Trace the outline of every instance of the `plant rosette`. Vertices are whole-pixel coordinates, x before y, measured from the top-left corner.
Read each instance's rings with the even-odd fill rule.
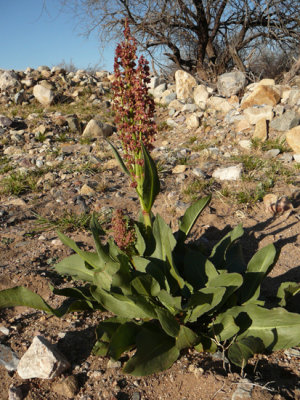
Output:
[[[273,243],[261,249],[245,265],[239,240],[243,234],[242,226],[238,225],[213,247],[209,254],[201,249],[194,249],[185,243],[187,236],[202,211],[210,201],[210,197],[205,197],[189,207],[179,223],[179,229],[175,234],[159,215],[155,216],[150,238],[142,223],[135,222],[136,240],[134,246],[135,251],[129,255],[120,249],[111,238],[104,246],[98,236],[104,232],[94,217],[91,222],[91,230],[95,244],[95,252],[82,251],[73,240],[59,232],[59,238],[76,253],[60,261],[55,267],[56,271],[82,283],[80,287],[63,289],[52,288],[54,294],[68,297],[59,309],[54,309],[38,295],[23,287],[12,288],[0,292],[0,308],[22,305],[38,309],[59,317],[69,312],[84,310],[101,310],[110,312],[115,316],[102,321],[96,329],[96,341],[93,352],[100,356],[108,356],[116,360],[129,350],[137,350],[124,366],[124,372],[135,375],[147,375],[169,368],[178,358],[183,349],[193,347],[199,351],[215,351],[220,348],[232,363],[243,369],[250,357],[259,352],[268,352],[300,345],[300,315],[286,311],[282,306],[294,295],[300,291],[299,283],[283,282],[278,291],[278,306],[269,310],[260,296],[261,283],[274,266],[278,255]]]

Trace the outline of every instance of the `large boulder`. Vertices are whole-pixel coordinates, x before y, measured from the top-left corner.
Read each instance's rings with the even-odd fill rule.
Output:
[[[167,88],[167,84],[165,83],[163,83],[159,85],[155,87],[156,88],[152,90],[152,93],[155,98],[160,97],[161,97],[163,93]]]
[[[177,111],[181,111],[184,105],[184,103],[183,103],[177,99],[175,99],[171,101],[168,105],[168,109],[173,109]]]
[[[200,125],[200,118],[196,114],[192,114],[188,116],[185,121],[186,125],[189,129],[197,129]]]
[[[209,94],[207,90],[206,86],[202,85],[198,85],[194,90],[193,92],[193,96],[195,104],[199,106],[201,109],[205,109],[206,103],[209,97]]]
[[[258,106],[246,108],[244,111],[244,115],[250,124],[255,124],[260,120],[264,118],[265,119],[269,121],[271,121],[272,120],[274,115],[273,108],[271,105],[266,105],[262,106]]]
[[[186,72],[182,70],[177,70],[175,74],[177,99],[182,100],[186,100],[193,97],[193,91],[196,86],[197,86],[197,82],[196,80],[193,76]]]
[[[296,154],[300,154],[300,126],[296,126],[288,131],[286,134],[286,140],[288,144]]]
[[[102,137],[106,138],[112,135],[116,128],[112,126],[95,119],[91,119],[86,126],[84,130],[82,135],[83,137],[94,138]]]
[[[264,118],[261,119],[257,121],[253,135],[253,139],[254,138],[258,139],[264,142],[265,141],[268,139],[268,123],[266,119]]]
[[[223,114],[224,115],[234,108],[234,106],[228,102],[229,101],[221,97],[213,96],[207,100],[206,104],[208,108],[213,109]]]
[[[279,116],[273,119],[270,125],[271,127],[277,131],[281,131],[283,132],[293,128],[294,127],[300,124],[300,115],[293,110],[287,110],[286,112]]]
[[[2,74],[0,71],[0,89],[3,91],[13,87],[19,87],[20,85],[19,78],[18,80],[18,75],[13,71],[2,71]]]
[[[0,127],[4,127],[6,128],[11,126],[13,122],[11,119],[4,115],[0,114]]]
[[[246,82],[246,78],[244,73],[240,71],[235,71],[233,72],[225,73],[219,76],[218,78],[217,85],[218,93],[222,96],[226,97],[230,97],[237,94],[238,93],[245,87]]]
[[[300,106],[300,89],[296,88],[292,88],[289,94],[289,96],[287,101],[289,105],[293,107],[296,106]]]
[[[71,366],[66,358],[58,351],[56,347],[49,342],[42,336],[35,336],[31,345],[18,363],[17,372],[22,379],[38,378],[43,379],[52,379],[59,375]]]
[[[54,101],[55,95],[51,85],[46,85],[46,83],[42,83],[35,85],[33,89],[33,94],[39,103],[46,107],[50,106]]]
[[[269,86],[260,85],[255,88],[253,92],[244,96],[241,102],[241,108],[244,109],[255,106],[256,105],[267,105],[274,106],[279,103],[281,98],[280,95],[279,91],[274,88],[270,86]]]

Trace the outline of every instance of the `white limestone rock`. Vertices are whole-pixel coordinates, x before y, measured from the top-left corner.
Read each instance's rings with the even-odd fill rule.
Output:
[[[223,114],[224,115],[234,108],[232,104],[230,103],[225,99],[221,97],[213,96],[207,100],[207,107],[215,110]]]
[[[46,86],[41,84],[38,84],[34,86],[33,90],[33,94],[39,103],[46,107],[50,106],[53,102],[55,96],[53,90]]]
[[[2,71],[2,74],[0,70],[0,90],[5,90],[14,87],[19,87],[20,85],[19,78],[18,80],[18,75],[13,71]]]
[[[238,165],[228,167],[220,168],[218,168],[213,172],[212,177],[224,181],[222,180],[227,180],[231,181],[240,179],[242,174],[242,171],[243,169],[241,164]]]
[[[200,124],[200,119],[196,114],[192,114],[187,117],[185,122],[188,128],[192,129],[196,129],[199,128]]]
[[[296,163],[300,163],[300,153],[296,154],[295,155],[294,153],[293,158]]]
[[[82,136],[85,137],[95,138],[100,137],[108,137],[112,135],[114,131],[114,127],[110,125],[94,119],[91,119],[86,126],[83,132]]]
[[[244,140],[240,140],[239,143],[240,147],[242,147],[242,148],[247,150],[251,150],[252,146],[252,144],[251,140],[245,139]]]
[[[219,76],[218,78],[217,85],[218,93],[222,96],[226,97],[230,97],[237,94],[242,89],[243,89],[246,83],[246,78],[244,73],[240,71],[232,71],[234,72],[225,73]]]
[[[270,121],[272,120],[274,115],[273,108],[271,105],[260,105],[262,106],[257,106],[246,108],[244,111],[244,115],[250,124],[252,125],[256,124],[259,120],[263,119]]]
[[[193,96],[195,104],[202,109],[205,109],[206,103],[209,97],[209,94],[207,89],[206,86],[202,85],[198,85],[194,90],[193,92]]]
[[[197,86],[197,82],[195,78],[193,76],[186,72],[182,70],[177,70],[175,74],[176,88],[177,99],[182,100],[186,100],[189,98],[193,98],[193,91],[196,86]]]
[[[300,153],[300,125],[289,130],[286,134],[286,140],[288,144],[296,154]]]
[[[20,360],[17,368],[17,372],[22,379],[30,379],[34,378],[47,379],[51,379],[58,376],[70,367],[70,364],[66,358],[56,349],[57,348],[42,336],[35,336],[31,345]]]

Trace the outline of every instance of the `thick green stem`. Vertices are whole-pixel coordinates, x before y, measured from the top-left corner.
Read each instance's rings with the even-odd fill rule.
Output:
[[[141,196],[139,194],[139,199],[140,203],[145,226],[147,231],[152,229],[152,222],[150,214],[145,208],[145,205]]]
[[[152,229],[152,222],[151,218],[150,213],[149,213],[145,211],[143,211],[144,224],[145,224],[147,231],[149,228]]]

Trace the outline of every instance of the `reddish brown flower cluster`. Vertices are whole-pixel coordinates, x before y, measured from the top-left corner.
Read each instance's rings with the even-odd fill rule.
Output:
[[[134,244],[136,239],[135,235],[135,231],[133,226],[128,217],[124,216],[122,209],[116,209],[113,214],[111,224],[112,222],[112,235],[115,242],[121,250],[125,251],[126,253],[131,252],[132,247]]]
[[[116,113],[115,121],[121,139],[124,152],[126,165],[135,183],[135,175],[137,171],[136,165],[143,165],[143,161],[141,147],[141,141],[149,151],[156,131],[156,125],[153,118],[155,108],[153,99],[148,93],[147,83],[149,83],[149,68],[147,60],[141,55],[136,68],[136,53],[137,47],[135,38],[131,36],[128,21],[126,19],[124,33],[125,40],[117,46],[114,67],[115,79],[113,83],[114,103],[114,109]]]

